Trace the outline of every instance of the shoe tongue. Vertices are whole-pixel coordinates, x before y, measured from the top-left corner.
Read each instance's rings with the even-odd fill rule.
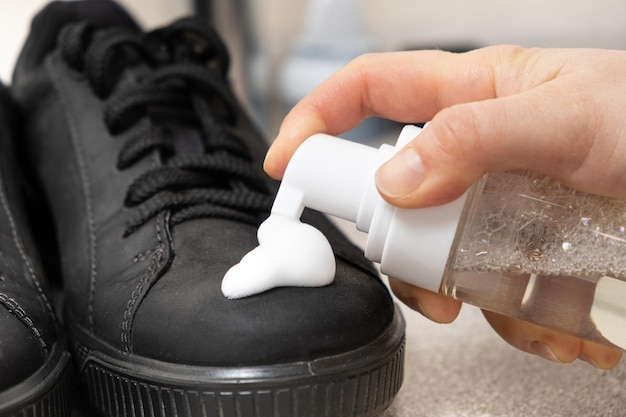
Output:
[[[85,0],[83,1],[54,1],[45,6],[34,18],[31,25],[31,31],[16,66],[15,75],[26,73],[40,65],[44,57],[55,48],[58,34],[67,23],[87,21],[101,27],[108,27],[112,26],[123,27],[138,31],[142,30],[138,25],[122,7],[114,1],[106,0]]]

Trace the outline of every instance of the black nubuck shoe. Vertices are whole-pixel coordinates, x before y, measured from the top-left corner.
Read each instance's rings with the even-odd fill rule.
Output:
[[[304,217],[327,235],[336,255],[337,269],[335,283],[321,288],[280,288],[239,300],[227,300],[220,291],[224,273],[256,245],[257,225],[268,216],[276,187],[261,172],[267,145],[239,106],[227,81],[228,53],[218,37],[205,22],[187,18],[145,34],[120,6],[109,0],[50,2],[33,20],[31,32],[14,71],[13,90],[26,119],[23,152],[50,209],[65,289],[65,319],[81,384],[89,403],[103,416],[234,416],[310,417],[375,416],[389,405],[402,384],[405,323],[373,266],[321,215],[309,211]]]
[[[55,317],[49,293],[49,284],[45,281],[42,265],[32,237],[25,196],[29,195],[29,189],[16,161],[15,143],[16,127],[16,113],[7,88],[0,85],[0,416],[27,417],[68,417],[71,411],[72,377],[70,356],[60,327]]]

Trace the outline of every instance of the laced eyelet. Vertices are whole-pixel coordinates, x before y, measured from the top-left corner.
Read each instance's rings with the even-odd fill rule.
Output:
[[[104,122],[112,136],[119,136],[132,128],[132,132],[119,139],[125,141],[118,155],[117,170],[127,169],[149,155],[159,156],[150,169],[140,174],[129,186],[122,207],[129,214],[124,238],[164,211],[171,213],[171,225],[200,217],[218,217],[258,225],[271,209],[272,198],[261,172],[252,166],[245,143],[232,128],[237,120],[238,106],[225,78],[229,63],[226,49],[216,34],[197,21],[184,19],[164,29],[160,29],[142,37],[133,31],[116,28],[97,29],[89,25],[71,26],[64,30],[60,40],[63,55],[69,66],[82,70],[95,95],[105,101]],[[189,129],[196,132],[192,143],[180,129]],[[130,68],[133,72],[130,78],[123,77]]]

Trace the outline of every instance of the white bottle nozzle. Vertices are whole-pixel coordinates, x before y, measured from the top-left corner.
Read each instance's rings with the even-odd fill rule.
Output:
[[[294,207],[300,206],[299,216],[304,206],[356,222],[362,196],[372,180],[378,153],[377,149],[323,134],[317,134],[306,140],[298,149],[292,158],[287,168],[271,212],[289,216],[294,214]]]

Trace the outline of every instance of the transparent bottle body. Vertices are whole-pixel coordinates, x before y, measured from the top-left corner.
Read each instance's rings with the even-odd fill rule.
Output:
[[[444,294],[479,307],[551,328],[589,340],[626,350],[626,200],[607,198],[575,191],[549,178],[536,174],[521,172],[487,174],[470,192],[458,228],[441,289]]]

